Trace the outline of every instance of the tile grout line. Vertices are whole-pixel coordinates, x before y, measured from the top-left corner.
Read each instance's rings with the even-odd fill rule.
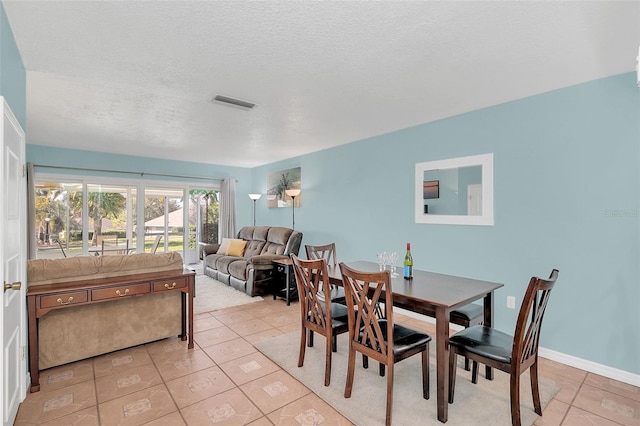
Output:
[[[166,391],[171,398],[176,408],[178,413],[185,424],[188,424],[185,419],[181,410],[178,405],[178,404],[170,390],[168,385],[164,377],[161,373],[155,359],[151,355],[147,349],[146,344],[142,346],[144,346],[150,359],[151,359],[153,365],[156,371],[159,376]],[[173,413],[169,413],[164,416],[160,417],[161,418],[167,416]],[[195,344],[193,350],[197,350]],[[146,423],[148,423],[159,419],[155,419]]]

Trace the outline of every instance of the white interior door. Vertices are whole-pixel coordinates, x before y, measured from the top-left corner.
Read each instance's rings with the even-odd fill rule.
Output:
[[[467,187],[468,192],[467,194],[468,198],[467,209],[467,214],[470,216],[478,216],[482,215],[482,184],[472,184]]]
[[[3,279],[3,299],[1,316],[3,349],[0,358],[2,365],[2,419],[4,425],[13,425],[19,405],[26,396],[27,377],[25,353],[26,331],[26,287],[25,283],[26,267],[26,177],[24,171],[25,142],[24,133],[5,101],[0,97],[3,118],[1,127],[2,149],[0,156],[0,188],[2,192],[0,206],[0,256],[2,260],[0,269]]]

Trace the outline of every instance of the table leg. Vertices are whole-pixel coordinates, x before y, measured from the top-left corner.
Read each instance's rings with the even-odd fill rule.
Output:
[[[446,423],[448,419],[448,393],[449,381],[448,372],[449,350],[449,314],[446,309],[439,306],[436,310],[436,367],[437,389],[437,415],[440,422]]]
[[[187,298],[190,294],[183,291],[181,293],[181,332],[180,337],[182,341],[187,340],[187,314],[188,316],[187,307]]]
[[[494,296],[494,292],[490,292],[485,296],[483,300],[484,310],[484,325],[488,327],[492,327],[493,321],[493,312]],[[485,366],[485,378],[488,380],[493,380],[493,370],[490,366]]]
[[[286,302],[287,306],[290,306],[290,272],[291,266],[287,265],[284,267],[286,268],[285,277],[285,286]]]
[[[29,347],[29,365],[31,382],[30,391],[31,393],[40,391],[39,376],[39,362],[38,319],[36,316],[35,297],[28,297],[28,325]]]
[[[193,304],[195,293],[195,276],[189,277],[189,281],[188,288],[189,286],[188,303],[188,349],[194,349],[194,308]]]

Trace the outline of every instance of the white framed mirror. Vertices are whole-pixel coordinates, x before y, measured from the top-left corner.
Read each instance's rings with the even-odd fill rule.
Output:
[[[443,224],[476,225],[494,226],[493,199],[493,153],[441,160],[417,163],[415,167],[415,223]]]

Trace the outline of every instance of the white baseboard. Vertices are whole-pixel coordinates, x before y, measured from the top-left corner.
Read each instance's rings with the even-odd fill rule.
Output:
[[[622,370],[576,357],[562,353],[553,350],[540,347],[538,352],[540,357],[555,361],[563,364],[584,370],[588,372],[606,377],[635,386],[640,387],[640,375],[635,374]]]
[[[640,387],[640,375],[635,374],[604,365],[562,353],[553,350],[540,347],[538,352],[539,356],[560,363],[609,378],[635,386]],[[435,325],[435,318],[430,317],[413,312],[398,308],[393,309],[403,315],[430,323]],[[456,330],[460,330],[464,328],[455,324],[451,324],[450,328]]]

